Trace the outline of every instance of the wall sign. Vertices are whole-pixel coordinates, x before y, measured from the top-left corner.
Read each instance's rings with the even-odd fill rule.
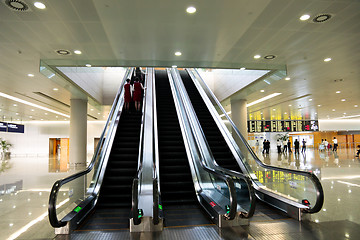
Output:
[[[257,120],[253,121],[248,121],[248,132],[252,133],[255,132],[291,132],[312,131],[319,131],[318,122],[318,120],[280,120],[266,121]]]
[[[12,123],[0,122],[0,131],[3,132],[7,132],[20,133],[24,133],[24,125]]]

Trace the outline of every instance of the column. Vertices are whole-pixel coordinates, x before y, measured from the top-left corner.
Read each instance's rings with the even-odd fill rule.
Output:
[[[69,152],[70,168],[80,169],[86,167],[87,149],[87,100],[79,99],[71,99],[70,102],[70,147]]]
[[[247,106],[246,108],[247,101],[244,99],[231,99],[231,112],[232,120],[246,140],[248,139],[247,122]]]

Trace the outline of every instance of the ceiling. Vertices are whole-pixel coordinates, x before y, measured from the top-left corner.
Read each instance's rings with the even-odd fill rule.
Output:
[[[38,9],[33,6],[34,0],[20,0],[28,5],[29,11],[14,11],[5,5],[5,1],[1,0],[0,5],[0,92],[68,114],[70,102],[73,93],[64,86],[40,73],[40,60],[52,67],[84,66],[88,64],[99,67],[110,66],[170,66],[175,65],[179,67],[268,69],[269,70],[286,69],[286,73],[290,80],[279,78],[268,84],[261,79],[235,94],[230,98],[244,98],[250,102],[275,92],[283,93],[273,99],[248,107],[249,118],[281,119],[285,118],[327,119],[360,114],[360,91],[360,2],[356,0],[236,0],[222,1],[216,0],[184,1],[164,0],[142,1],[107,0],[97,1],[81,0],[41,1],[46,5],[46,9]],[[0,115],[3,120],[13,119],[30,120],[28,116],[33,115],[35,119],[57,120],[56,115],[39,109],[34,111],[21,103],[13,107],[14,101],[0,97]],[[333,16],[327,21],[318,24],[312,21],[314,17],[325,13]],[[188,14],[185,9],[189,6],[194,6],[198,10],[193,14]],[[65,56],[57,54],[56,50],[68,50],[71,54]],[[304,14],[310,14],[310,19],[304,22],[298,19]],[[275,55],[274,59],[263,59],[267,55]],[[80,50],[83,54],[75,54],[73,50]],[[180,51],[182,56],[175,56],[175,51]],[[257,54],[262,55],[258,60],[253,57]],[[332,58],[330,62],[324,62],[324,58]],[[100,109],[102,117],[107,110]],[[229,98],[223,104],[228,105]],[[103,103],[95,101],[94,105]]]

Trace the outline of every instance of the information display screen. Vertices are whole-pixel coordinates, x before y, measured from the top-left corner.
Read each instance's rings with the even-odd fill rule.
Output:
[[[20,133],[24,133],[24,125],[12,123],[0,122],[0,131],[3,132],[7,132]]]
[[[283,120],[263,121],[258,120],[254,121],[248,121],[248,132],[252,133],[253,132],[291,132],[312,131],[319,131],[318,122],[318,120]]]

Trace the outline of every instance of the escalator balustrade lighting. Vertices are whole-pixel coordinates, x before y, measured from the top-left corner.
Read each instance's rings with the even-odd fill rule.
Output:
[[[79,206],[78,206],[72,211],[75,211],[77,214],[82,208]]]
[[[141,218],[143,215],[143,210],[142,209],[138,209],[138,218]]]
[[[310,202],[306,199],[303,199],[302,202],[302,204],[306,206],[310,206]]]
[[[226,212],[226,214],[229,214],[230,212],[230,206],[228,205],[225,206]]]
[[[161,204],[160,203],[158,207],[161,211],[163,208]]]

